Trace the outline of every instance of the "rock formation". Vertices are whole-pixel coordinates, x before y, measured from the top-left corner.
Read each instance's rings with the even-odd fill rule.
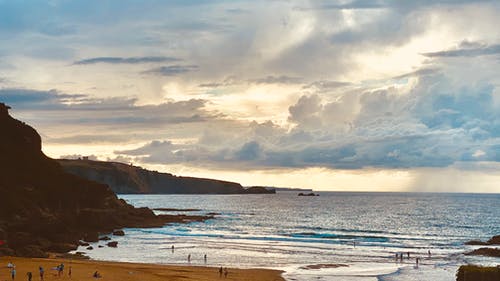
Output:
[[[156,216],[149,208],[136,208],[117,198],[115,194],[107,185],[94,182],[65,172],[58,162],[44,155],[41,149],[42,145],[40,135],[31,127],[11,117],[8,112],[10,108],[4,104],[0,103],[0,248],[0,254],[39,257],[45,257],[47,252],[66,252],[77,248],[79,240],[98,241],[98,232],[108,232],[125,227],[148,227],[161,226],[171,221],[185,221],[190,218],[170,216]]]
[[[473,280],[486,281],[496,281],[500,280],[500,266],[494,267],[485,267],[474,265],[462,265],[458,270],[456,276],[456,281],[469,281]]]

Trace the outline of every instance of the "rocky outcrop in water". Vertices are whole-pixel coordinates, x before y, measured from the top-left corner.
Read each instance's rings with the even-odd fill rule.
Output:
[[[117,198],[115,194],[107,185],[88,180],[66,172],[57,161],[45,156],[41,149],[42,145],[40,135],[31,127],[11,117],[7,111],[11,108],[0,102],[0,254],[36,257],[44,257],[49,252],[66,252],[77,248],[79,240],[98,241],[98,232],[108,232],[125,227],[156,227],[172,221],[181,222],[190,218],[171,216],[156,216],[149,208],[136,208]],[[193,219],[202,220],[198,217]]]
[[[496,281],[500,280],[500,266],[494,267],[485,267],[474,265],[462,265],[458,270],[456,276],[456,281],[469,281],[473,280],[482,281]]]
[[[116,194],[256,194],[275,193],[275,190],[269,190],[263,187],[253,187],[245,189],[238,183],[211,179],[177,176],[167,173],[162,173],[155,171],[151,171],[138,167],[121,163],[86,160],[74,160],[60,159],[59,162],[67,172],[81,177],[108,185]]]
[[[467,255],[476,255],[483,256],[496,257],[500,257],[500,249],[496,248],[479,248],[467,253],[464,254]]]
[[[497,236],[494,236],[487,241],[485,242],[477,240],[472,240],[465,243],[465,245],[500,245],[500,235],[495,235]]]

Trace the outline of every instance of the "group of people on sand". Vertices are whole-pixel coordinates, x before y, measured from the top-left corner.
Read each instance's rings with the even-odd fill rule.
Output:
[[[403,262],[404,253],[400,252],[395,254],[396,262],[400,261],[402,264]],[[415,259],[415,263],[416,263],[415,267],[418,268],[419,264],[421,258],[420,257],[416,257]],[[410,252],[407,252],[406,254],[408,261],[410,258]],[[428,257],[430,260],[431,256],[431,252],[432,251],[428,250]]]
[[[219,276],[221,279],[224,274],[224,278],[227,278],[228,274],[228,269],[226,268],[220,267],[219,270]]]
[[[56,273],[53,275],[61,278],[64,274],[64,269],[65,267],[63,263],[62,263],[51,269],[56,270]],[[17,272],[16,270],[16,266],[11,262],[7,263],[7,267],[10,271],[11,279],[14,281],[16,277]],[[40,265],[38,271],[39,269],[40,281],[44,281],[45,272],[44,267]],[[32,281],[33,277],[33,274],[30,270],[26,275],[28,281]],[[95,271],[92,276],[92,277],[97,278],[102,278],[102,275],[97,271]],[[68,271],[68,276],[71,280],[72,274],[72,268],[73,267],[69,266]]]
[[[228,274],[229,273],[227,268],[220,267],[219,270],[219,277],[225,276],[223,277],[227,278]],[[187,259],[188,263],[191,263],[191,254],[188,254]],[[204,263],[207,264],[207,254],[204,254],[203,259],[204,259]],[[171,248],[172,253],[174,253],[175,247],[176,246],[172,245]]]
[[[15,280],[17,273],[16,266],[11,262],[7,263],[7,268],[9,268],[12,281],[13,280]],[[64,265],[63,263],[60,264],[53,269],[57,270],[57,276],[60,277],[63,275]],[[44,279],[45,272],[44,267],[40,265],[38,271],[39,269],[40,280],[43,281]],[[34,274],[30,271],[26,273],[27,279],[28,281],[32,281],[33,275]],[[69,270],[68,275],[71,279],[71,267],[69,267]]]
[[[192,262],[191,261],[191,254],[188,254],[187,259],[188,263]],[[204,260],[205,265],[207,262],[207,256],[205,253],[203,258]]]

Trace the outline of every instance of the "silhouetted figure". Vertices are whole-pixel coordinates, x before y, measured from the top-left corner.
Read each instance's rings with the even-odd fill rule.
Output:
[[[14,268],[12,268],[11,271],[11,276],[12,280],[15,280],[16,273],[16,269]]]
[[[428,258],[431,258],[431,252],[432,251],[428,250]]]
[[[395,253],[395,257],[396,263],[398,261],[399,255],[398,253]]]
[[[175,248],[173,244],[171,248],[172,253],[174,253],[174,250]]]
[[[207,261],[207,256],[205,253],[204,258],[204,262],[206,265]]]
[[[188,254],[188,262],[191,262],[191,254]]]
[[[419,264],[419,259],[417,256],[416,261],[416,268],[418,268]]]
[[[57,266],[58,275],[60,278],[63,274],[64,269],[64,265],[62,262],[61,264]]]
[[[219,269],[219,276],[221,279],[223,272],[223,270],[222,265]]]
[[[403,253],[400,253],[400,262],[403,263]]]
[[[407,252],[407,258],[410,259],[410,252]]]
[[[44,270],[42,266],[39,266],[39,272],[41,281],[45,280],[44,279]]]
[[[31,272],[27,272],[27,279],[28,281],[32,281],[32,273]]]

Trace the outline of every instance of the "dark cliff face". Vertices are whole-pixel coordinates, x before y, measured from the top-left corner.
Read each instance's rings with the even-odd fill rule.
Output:
[[[156,216],[148,208],[136,209],[116,197],[114,193],[108,186],[84,179],[65,172],[58,162],[44,155],[41,149],[41,139],[38,133],[31,127],[11,117],[8,113],[8,107],[0,102],[0,239],[6,240],[7,244],[0,247],[0,254],[14,254],[26,256],[44,256],[46,251],[67,251],[74,247],[78,240],[87,236],[95,236],[98,231],[109,231],[115,228],[125,227],[163,225],[162,220]]]
[[[273,193],[264,188],[259,187],[255,187],[248,189],[243,188],[239,183],[230,182],[211,179],[175,176],[171,174],[147,170],[137,167],[121,163],[84,160],[58,160],[66,171],[75,175],[109,185],[114,192],[121,194],[222,194],[252,194]]]

